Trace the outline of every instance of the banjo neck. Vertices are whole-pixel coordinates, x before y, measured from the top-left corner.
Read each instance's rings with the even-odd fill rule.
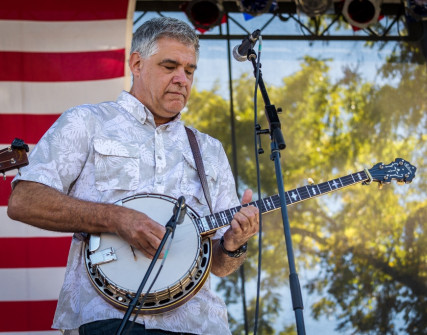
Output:
[[[286,205],[288,206],[341,189],[355,184],[371,182],[372,178],[368,170],[364,170],[342,177],[318,184],[313,184],[301,187],[285,192]],[[230,224],[235,214],[243,207],[252,205],[258,208],[261,214],[267,213],[281,208],[280,196],[278,194],[232,208],[197,219],[197,224],[202,234],[209,234],[218,229]]]
[[[373,182],[378,182],[380,188],[385,184],[395,180],[400,184],[411,183],[413,178],[415,177],[416,167],[405,160],[397,157],[394,161],[386,165],[382,163],[375,164],[371,169],[367,169],[318,184],[312,184],[304,186],[285,192],[286,205],[290,205],[304,201],[308,199],[320,196],[324,194],[336,191],[345,187],[361,183],[366,184]],[[274,195],[269,197],[200,218],[195,221],[201,234],[209,234],[218,229],[230,224],[235,214],[243,207],[252,205],[258,208],[261,214],[276,210],[281,208],[280,195]]]

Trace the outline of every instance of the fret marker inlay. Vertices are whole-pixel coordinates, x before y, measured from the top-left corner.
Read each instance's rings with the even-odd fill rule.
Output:
[[[291,198],[295,201],[296,201],[298,197],[296,193],[294,192],[292,192]]]

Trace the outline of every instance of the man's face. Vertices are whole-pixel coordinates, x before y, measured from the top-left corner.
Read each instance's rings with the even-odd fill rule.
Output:
[[[145,105],[153,114],[157,125],[165,123],[175,117],[185,106],[189,97],[193,80],[193,75],[196,68],[196,55],[194,47],[185,45],[173,39],[164,37],[158,40],[157,43],[158,49],[157,53],[146,59],[141,58],[135,53],[131,55],[130,65],[134,78],[131,93]]]

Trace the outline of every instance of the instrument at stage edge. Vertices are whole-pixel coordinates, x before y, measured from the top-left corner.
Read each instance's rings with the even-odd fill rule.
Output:
[[[11,146],[0,150],[0,174],[3,174],[5,180],[5,172],[11,170],[20,168],[20,167],[28,165],[28,159],[26,154],[29,150],[29,146],[23,142],[25,141],[15,138],[11,145]]]
[[[148,293],[147,291],[162,261],[158,260],[145,288],[141,294],[137,308],[141,314],[157,314],[171,310],[183,304],[193,297],[201,288],[209,275],[212,254],[210,238],[208,236],[220,228],[230,224],[235,213],[239,212],[241,205],[224,211],[200,218],[195,211],[188,207],[184,222],[176,228],[171,246],[161,272]],[[116,235],[105,233],[98,235],[91,235],[88,242],[84,244],[84,255],[87,271],[93,285],[103,298],[118,308],[126,309],[133,298],[149,266],[151,261]],[[378,182],[380,186],[395,180],[399,183],[410,183],[415,175],[416,168],[403,159],[399,158],[387,165],[379,163],[368,169],[318,184],[311,184],[285,192],[286,204],[290,205],[346,187],[360,183],[367,184]],[[167,223],[177,199],[168,196],[155,194],[139,194],[121,200],[115,204],[143,212],[159,223]],[[246,204],[258,207],[261,213],[269,212],[280,208],[279,194]]]

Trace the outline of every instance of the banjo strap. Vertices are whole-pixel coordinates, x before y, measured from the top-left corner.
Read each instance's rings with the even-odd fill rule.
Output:
[[[199,148],[195,135],[189,128],[185,127],[189,141],[193,154],[198,174],[200,179],[204,194],[210,210],[211,214],[213,214],[211,199],[208,186],[203,162]]]

